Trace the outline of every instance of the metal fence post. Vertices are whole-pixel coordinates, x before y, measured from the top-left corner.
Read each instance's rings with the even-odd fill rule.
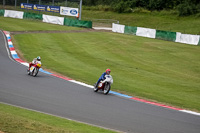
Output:
[[[3,0],[3,8],[5,5],[5,0]]]
[[[39,6],[41,4],[41,0],[39,0]]]
[[[29,0],[27,0],[27,3],[29,3]]]
[[[15,10],[17,5],[17,0],[15,0]]]
[[[54,7],[54,0],[52,0],[52,4]]]
[[[66,0],[65,5],[67,8],[67,0]]]
[[[82,6],[82,0],[80,0],[80,9],[79,20],[81,20],[81,16]]]

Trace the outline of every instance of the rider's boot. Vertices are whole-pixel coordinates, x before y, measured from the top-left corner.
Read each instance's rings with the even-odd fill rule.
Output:
[[[96,86],[94,87],[98,88],[98,84],[100,83],[96,83]]]

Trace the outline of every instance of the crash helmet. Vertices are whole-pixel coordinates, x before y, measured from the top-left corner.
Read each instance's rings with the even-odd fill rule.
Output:
[[[37,60],[40,61],[41,59],[40,55],[39,57],[38,55]]]
[[[106,69],[106,74],[110,74],[111,70],[110,69]]]

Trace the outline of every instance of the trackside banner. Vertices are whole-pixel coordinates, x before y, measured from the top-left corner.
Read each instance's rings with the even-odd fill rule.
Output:
[[[9,17],[14,18],[23,19],[24,12],[18,11],[9,10],[5,10],[4,17]]]
[[[33,8],[33,4],[21,3],[20,8],[23,9],[32,10]]]
[[[62,7],[61,5],[60,10],[60,14],[62,15],[75,16],[77,17],[78,15],[78,8]]]
[[[34,4],[33,6],[33,10],[38,11],[46,11],[46,7],[48,7],[44,5],[40,5]]]
[[[46,9],[47,13],[48,12],[60,13],[60,7],[58,6],[47,6]]]
[[[60,13],[60,7],[58,6],[51,6],[41,5],[33,4],[21,3],[20,8],[23,9],[30,10],[41,11],[52,12],[56,13]]]
[[[125,25],[123,25],[112,23],[112,31],[115,32],[120,33],[124,33]]]
[[[186,43],[187,44],[198,45],[200,36],[198,35],[183,34],[179,32],[176,32],[176,38],[175,42]]]
[[[64,25],[64,17],[60,17],[47,15],[43,14],[43,22],[55,24]]]

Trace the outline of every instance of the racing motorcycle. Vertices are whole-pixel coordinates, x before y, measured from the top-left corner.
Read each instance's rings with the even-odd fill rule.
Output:
[[[35,75],[36,77],[38,73],[40,68],[41,68],[41,63],[42,62],[38,61],[33,65],[31,66],[30,70],[27,70],[29,76],[30,75],[31,75],[35,77]]]
[[[111,84],[113,83],[113,79],[111,75],[105,75],[105,80],[100,81],[100,82],[96,88],[96,83],[94,86],[94,92],[97,92],[98,90],[103,91],[103,92],[106,96],[109,92],[111,88]]]

